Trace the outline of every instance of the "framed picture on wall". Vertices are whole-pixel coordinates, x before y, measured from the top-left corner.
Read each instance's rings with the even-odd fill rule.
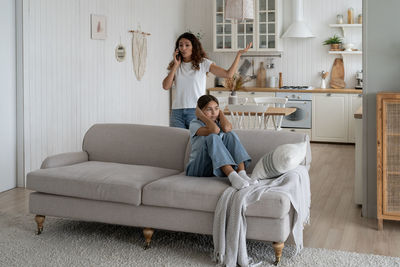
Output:
[[[107,29],[106,20],[106,16],[100,15],[91,14],[91,38],[94,39],[106,39],[107,35]]]

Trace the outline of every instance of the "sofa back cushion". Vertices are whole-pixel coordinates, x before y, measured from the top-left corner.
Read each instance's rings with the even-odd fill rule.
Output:
[[[127,164],[146,165],[183,171],[184,167],[183,163],[186,149],[189,139],[189,131],[185,129],[176,128],[161,126],[156,126],[133,124],[95,124],[86,132],[83,142],[83,150],[87,152],[90,161],[96,161],[111,162]]]

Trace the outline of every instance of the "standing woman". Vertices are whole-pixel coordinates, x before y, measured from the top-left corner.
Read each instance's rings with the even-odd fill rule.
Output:
[[[246,48],[237,52],[237,54],[230,68],[226,70],[218,66],[206,57],[207,56],[199,40],[192,33],[186,32],[179,36],[176,42],[173,58],[168,67],[169,72],[167,76],[163,81],[163,88],[166,90],[170,89],[175,81],[176,89],[175,97],[173,100],[170,122],[170,127],[189,128],[190,121],[196,118],[195,112],[198,98],[206,93],[206,74],[209,72],[213,73],[215,76],[223,78],[231,78],[236,72],[241,55],[246,52],[251,47],[252,43],[248,44]]]

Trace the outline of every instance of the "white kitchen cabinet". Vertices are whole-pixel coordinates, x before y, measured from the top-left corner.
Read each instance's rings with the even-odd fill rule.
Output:
[[[354,118],[354,114],[357,110],[362,104],[362,94],[350,94],[349,96],[348,94],[349,100],[348,99],[349,107],[349,112],[348,116],[349,118],[348,137],[348,141],[352,143],[355,143],[355,127],[356,119]]]
[[[349,119],[348,102],[348,96],[347,94],[315,93],[317,94],[313,94],[312,105],[312,140],[315,141],[344,142],[348,142],[348,123]]]
[[[236,51],[245,48],[248,43],[253,42],[253,46],[249,51],[280,51],[281,49],[280,37],[282,26],[282,1],[278,0],[255,0],[255,20],[246,20],[232,24],[231,20],[225,20],[225,0],[214,0],[213,33],[213,47],[215,52],[219,52]]]

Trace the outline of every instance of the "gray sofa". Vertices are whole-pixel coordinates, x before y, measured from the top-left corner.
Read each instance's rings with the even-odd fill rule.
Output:
[[[85,135],[83,142],[82,152],[65,153],[46,158],[42,164],[41,169],[27,173],[27,187],[35,192],[30,193],[29,204],[30,213],[36,214],[35,220],[38,226],[38,234],[42,233],[45,216],[54,216],[82,220],[139,227],[143,227],[147,248],[150,243],[154,228],[159,229],[206,234],[212,234],[213,214],[220,195],[230,184],[227,178],[209,177],[188,177],[183,173],[190,151],[189,132],[184,129],[156,126],[125,124],[96,124],[89,129]],[[280,193],[270,192],[263,194],[260,200],[247,208],[247,238],[256,240],[273,241],[277,263],[281,256],[283,246],[291,231],[293,209],[288,198]],[[236,130],[238,136],[252,158],[252,162],[248,170],[249,174],[261,156],[282,144],[308,141],[307,156],[302,164],[310,168],[311,156],[308,135],[299,133],[252,130]]]

